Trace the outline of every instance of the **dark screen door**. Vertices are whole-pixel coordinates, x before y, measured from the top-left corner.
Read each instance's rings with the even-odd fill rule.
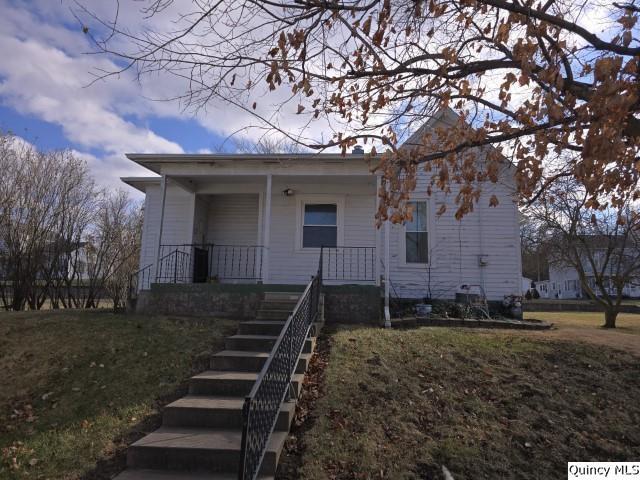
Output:
[[[208,275],[208,251],[209,250],[195,247],[194,250],[194,254],[193,283],[203,283],[207,281]]]

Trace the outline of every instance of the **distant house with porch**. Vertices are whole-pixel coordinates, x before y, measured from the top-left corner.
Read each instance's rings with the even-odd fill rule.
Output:
[[[134,280],[133,290],[143,292],[161,284],[253,285],[274,289],[305,285],[316,271],[322,254],[324,286],[344,292],[346,287],[373,292],[369,298],[379,298],[384,295],[409,299],[425,298],[430,290],[432,298],[452,299],[461,285],[476,285],[484,291],[488,300],[498,302],[508,295],[520,295],[522,291],[518,209],[514,198],[515,186],[512,167],[505,162],[498,182],[483,185],[482,196],[472,212],[459,221],[454,218],[456,192],[426,194],[429,177],[422,173],[412,199],[414,220],[401,225],[384,224],[378,229],[375,224],[380,178],[372,172],[363,154],[137,154],[126,155],[132,161],[148,169],[155,176],[122,178],[123,182],[145,193],[144,221],[139,273]],[[455,121],[444,110],[420,130]],[[494,194],[500,199],[498,207],[489,207],[489,199]],[[443,204],[448,208],[443,215],[435,215]],[[192,285],[183,291],[194,291]]]

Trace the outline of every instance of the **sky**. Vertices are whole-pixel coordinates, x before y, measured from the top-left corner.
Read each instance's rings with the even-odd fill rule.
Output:
[[[140,10],[146,2],[107,0],[0,0],[0,130],[10,131],[42,149],[70,149],[86,160],[97,182],[108,187],[130,189],[118,179],[122,176],[150,175],[149,171],[126,159],[125,153],[206,153],[223,148],[229,152],[233,144],[227,138],[249,123],[245,112],[213,102],[205,111],[193,112],[177,102],[161,100],[186,90],[173,76],[148,77],[140,84],[130,70],[119,76],[95,81],[96,72],[118,70],[118,60],[104,55],[91,54],[94,48],[76,16],[83,16],[78,4],[85,5],[101,18],[110,20],[118,13],[118,23],[133,29],[143,23],[159,30],[169,30],[176,15],[188,0],[175,0],[170,8],[148,20]],[[580,18],[583,25],[596,32],[603,30],[595,14],[588,12]],[[281,127],[296,129],[295,119]],[[260,102],[260,108],[274,108],[267,102]],[[327,126],[316,126],[323,135]],[[245,133],[255,140],[260,134]]]
[[[122,176],[151,175],[149,171],[126,159],[125,152],[157,153],[206,153],[228,145],[227,137],[232,132],[216,121],[217,113],[215,107],[198,114],[185,110],[176,102],[160,101],[167,83],[160,78],[155,82],[137,83],[132,75],[91,83],[98,69],[112,70],[115,61],[104,56],[88,54],[93,49],[74,14],[75,2],[67,0],[0,0],[0,80],[0,130],[9,131],[42,149],[70,149],[86,160],[97,182],[105,186],[132,190],[118,179]],[[90,4],[108,19],[115,11],[115,1],[101,0]],[[139,14],[140,2],[121,2],[121,9],[133,22]]]

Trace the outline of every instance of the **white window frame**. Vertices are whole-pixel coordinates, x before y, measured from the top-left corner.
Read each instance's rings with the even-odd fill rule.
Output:
[[[434,224],[435,213],[433,207],[433,203],[429,198],[423,197],[411,198],[408,203],[418,202],[422,202],[426,203],[427,221],[428,253],[428,263],[406,263],[406,226],[404,223],[399,230],[398,249],[399,257],[399,266],[408,269],[422,269],[429,266],[432,262],[432,254],[435,250],[435,245],[434,241],[435,237],[434,233],[435,229],[435,222]]]
[[[316,194],[318,195],[297,195],[296,234],[295,242],[297,252],[313,253],[321,251],[319,247],[303,247],[303,231],[305,206],[308,204],[335,204],[337,217],[336,219],[337,233],[337,247],[344,247],[344,213],[345,199],[344,195]]]

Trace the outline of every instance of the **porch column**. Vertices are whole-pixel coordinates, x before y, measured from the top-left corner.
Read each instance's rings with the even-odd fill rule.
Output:
[[[374,228],[375,236],[375,267],[374,271],[375,277],[375,285],[380,287],[381,275],[380,241],[380,233],[379,229],[376,225]],[[381,177],[376,175],[376,186],[375,195],[376,215],[380,205],[380,199],[379,192],[381,185]]]
[[[268,174],[266,178],[265,202],[265,210],[263,218],[262,235],[262,241],[264,249],[262,259],[263,264],[262,271],[262,279],[263,283],[268,283],[269,277],[270,249],[270,236],[271,214],[272,181],[272,175]]]
[[[160,260],[164,218],[165,211],[166,193],[167,178],[164,173],[161,178],[161,206],[159,228],[158,236],[157,240],[156,259],[154,270],[154,276],[157,280],[158,269]]]

